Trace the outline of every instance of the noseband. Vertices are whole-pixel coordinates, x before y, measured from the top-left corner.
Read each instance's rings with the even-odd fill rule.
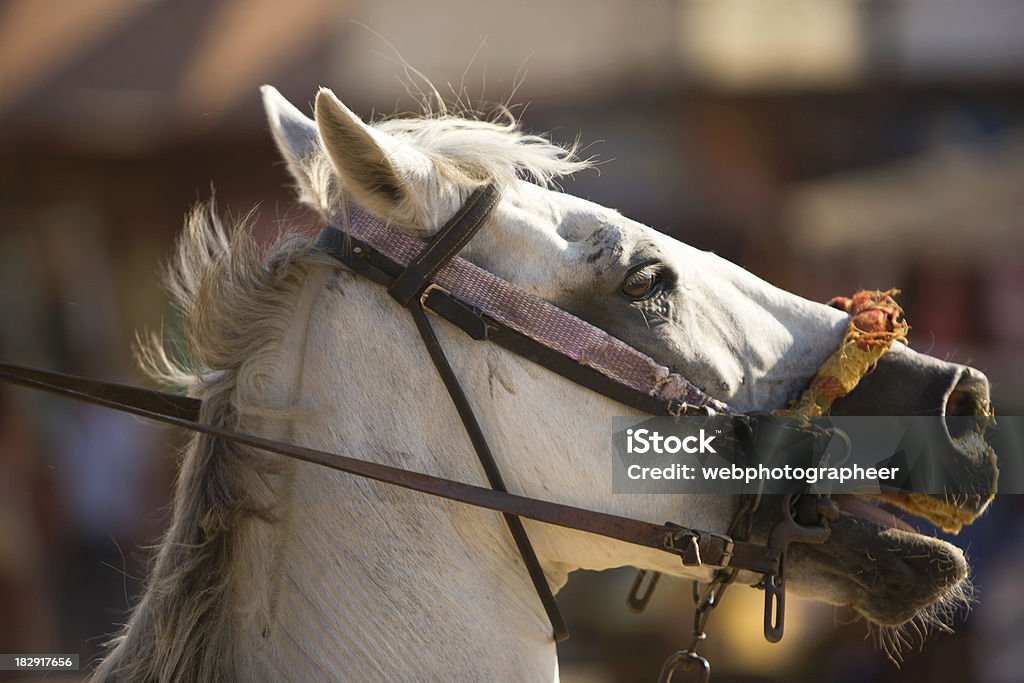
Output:
[[[684,377],[600,329],[458,257],[497,205],[501,194],[493,184],[478,188],[429,243],[425,244],[351,204],[344,229],[328,224],[318,236],[317,247],[360,275],[387,287],[389,294],[409,312],[458,413],[490,484],[489,489],[389,466],[257,437],[199,421],[201,401],[191,398],[0,363],[0,380],[50,392],[135,414],[250,447],[502,513],[552,625],[555,641],[567,639],[568,631],[520,518],[524,517],[667,552],[679,557],[684,566],[718,568],[712,580],[703,591],[694,583],[696,610],[693,645],[668,658],[660,678],[667,683],[679,666],[694,666],[702,680],[707,680],[711,666],[697,652],[708,616],[741,570],[761,574],[765,596],[764,634],[772,643],[782,639],[784,626],[786,549],[790,543],[824,543],[839,509],[825,495],[783,495],[766,545],[749,542],[754,517],[768,507],[760,495],[744,497],[726,535],[669,524],[660,525],[509,493],[473,410],[438,341],[426,312],[443,318],[476,339],[493,342],[583,386],[637,410],[657,415],[683,416],[723,414],[733,416],[740,427],[749,419],[698,388]],[[642,609],[648,602],[659,575],[641,571],[628,598],[631,608]],[[882,354],[896,337],[877,342]],[[851,328],[858,315],[851,310]]]

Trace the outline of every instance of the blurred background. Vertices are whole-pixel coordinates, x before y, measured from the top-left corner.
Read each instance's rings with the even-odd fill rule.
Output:
[[[1020,415],[1024,405],[1024,3],[1013,0],[846,1],[832,0],[605,0],[405,3],[392,0],[6,0],[0,11],[0,358],[123,382],[145,383],[131,360],[134,332],[149,327],[173,337],[179,324],[160,289],[158,271],[190,205],[210,196],[213,183],[221,208],[238,216],[257,206],[256,230],[267,241],[289,224],[316,229],[293,199],[264,123],[256,87],[270,82],[308,113],[318,85],[327,85],[363,116],[415,110],[420,81],[405,65],[423,72],[448,99],[511,104],[528,130],[549,131],[557,141],[581,140],[605,164],[564,184],[567,191],[595,200],[701,248],[713,250],[781,286],[818,301],[861,288],[901,288],[914,348],[979,367],[990,376],[997,412]],[[149,551],[167,520],[168,493],[182,434],[103,410],[0,386],[0,652],[97,654],[140,590]],[[897,668],[876,650],[863,624],[841,610],[791,600],[785,641],[771,646],[760,637],[761,593],[736,587],[711,619],[706,647],[717,681],[1018,681],[1024,668],[1024,500],[1001,495],[989,514],[956,541],[973,557],[981,602],[954,635],[935,636]],[[647,614],[632,616],[623,605],[631,574],[612,572],[575,577],[560,597],[575,637],[559,647],[565,683],[605,683],[653,680],[663,658],[689,641],[689,585],[664,582]]]

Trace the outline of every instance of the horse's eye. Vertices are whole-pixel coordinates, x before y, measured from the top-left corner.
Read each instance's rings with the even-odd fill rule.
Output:
[[[624,295],[634,300],[643,300],[649,297],[657,291],[661,282],[661,276],[655,265],[647,265],[630,272],[622,283],[620,290]]]

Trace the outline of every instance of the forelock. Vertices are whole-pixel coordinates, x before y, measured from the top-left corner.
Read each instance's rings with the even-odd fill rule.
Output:
[[[428,156],[447,179],[462,187],[473,187],[485,179],[505,188],[519,178],[547,187],[555,185],[558,179],[592,167],[595,162],[592,158],[579,158],[579,144],[561,145],[544,136],[523,132],[519,123],[507,110],[502,110],[500,116],[487,120],[445,113],[437,116],[396,117],[375,122],[374,127],[402,141]],[[306,162],[304,172],[309,180],[312,206],[326,217],[336,214],[343,201],[343,188],[338,186],[337,176],[322,148]]]

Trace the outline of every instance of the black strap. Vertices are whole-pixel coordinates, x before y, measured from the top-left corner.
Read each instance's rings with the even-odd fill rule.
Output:
[[[466,396],[445,355],[422,308],[415,302],[409,309],[431,358],[449,393],[491,486],[495,491],[508,492],[491,450]],[[561,642],[569,638],[568,630],[526,531],[519,517],[506,512],[503,516],[523,560],[529,575],[551,623],[556,642]]]
[[[475,190],[464,205],[438,232],[420,254],[399,273],[388,287],[388,291],[400,304],[409,309],[426,348],[437,371],[441,378],[458,413],[490,485],[494,490],[507,492],[500,470],[472,408],[424,312],[421,296],[439,270],[456,257],[482,226],[499,201],[501,192],[492,184],[487,184]],[[569,633],[528,535],[519,517],[503,512],[504,518],[551,624],[556,642],[561,642],[569,638]]]
[[[404,307],[409,307],[442,267],[452,260],[468,243],[479,230],[500,199],[500,191],[492,184],[486,184],[474,191],[459,211],[437,232],[428,245],[395,279],[388,288],[388,292]]]
[[[201,401],[195,398],[132,386],[46,371],[19,365],[0,362],[0,381],[50,392],[121,410],[121,405],[129,405],[147,413],[159,414],[187,421],[199,420]]]

